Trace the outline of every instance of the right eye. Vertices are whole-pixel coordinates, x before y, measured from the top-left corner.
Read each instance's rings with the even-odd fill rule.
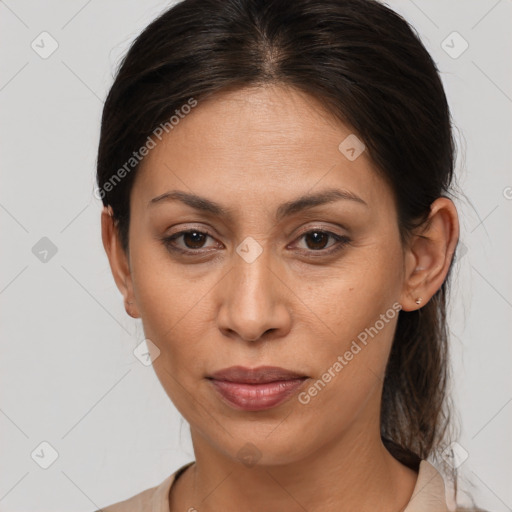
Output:
[[[197,255],[206,251],[198,251],[202,249],[207,238],[214,238],[207,232],[196,229],[190,229],[188,230],[180,231],[170,236],[164,237],[163,236],[162,241],[168,250],[177,251],[183,254]],[[184,246],[180,246],[175,242],[181,238]]]

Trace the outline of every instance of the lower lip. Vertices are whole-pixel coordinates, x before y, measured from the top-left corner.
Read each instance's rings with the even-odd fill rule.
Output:
[[[278,406],[291,397],[304,382],[308,378],[301,378],[258,384],[250,384],[209,379],[214,387],[227,402],[230,405],[240,410],[251,411],[257,411],[269,409]]]

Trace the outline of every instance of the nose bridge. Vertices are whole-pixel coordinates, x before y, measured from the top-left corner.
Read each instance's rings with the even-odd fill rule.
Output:
[[[243,297],[252,298],[256,298],[263,293],[267,302],[270,297],[268,287],[274,275],[271,265],[271,250],[251,237],[247,237],[236,249],[238,257],[234,262],[234,272],[233,279],[235,280],[237,291]]]
[[[236,249],[232,269],[226,277],[228,281],[222,289],[221,294],[221,308],[219,314],[219,328],[231,331],[236,331],[240,337],[250,340],[256,340],[264,333],[270,329],[281,329],[286,321],[286,306],[282,301],[280,294],[282,290],[272,260],[272,251],[251,237],[247,237]]]
[[[262,313],[264,309],[271,307],[274,300],[272,288],[272,282],[275,278],[272,270],[271,251],[263,242],[259,242],[251,237],[246,237],[239,245],[236,249],[238,258],[234,258],[234,266],[232,279],[234,283],[233,293],[236,298],[235,304],[239,304],[242,308],[250,308],[243,313],[249,316],[251,308],[253,309],[255,318],[258,313]]]

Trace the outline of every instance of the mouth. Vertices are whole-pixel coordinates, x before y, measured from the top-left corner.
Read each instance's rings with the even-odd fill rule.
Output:
[[[226,404],[239,410],[250,411],[260,411],[275,407],[285,402],[298,390],[309,377],[300,373],[278,367],[266,366],[252,369],[236,366],[218,371],[206,377]]]
[[[274,366],[263,366],[251,369],[240,366],[234,366],[213,373],[207,377],[214,380],[250,384],[259,384],[303,378],[307,378],[307,376],[297,372]]]

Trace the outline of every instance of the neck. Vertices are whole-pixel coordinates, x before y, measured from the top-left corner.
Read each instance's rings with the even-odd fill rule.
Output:
[[[379,425],[363,426],[359,423],[339,437],[308,456],[281,464],[256,464],[250,467],[221,453],[196,431],[191,431],[196,462],[178,479],[171,495],[171,510],[198,510],[202,512],[252,510],[264,510],[268,512],[280,512],[284,509],[313,512],[346,512],[356,510],[363,512],[376,510],[397,512],[404,509],[411,497],[417,477],[417,473],[398,462],[387,450],[381,441]]]

